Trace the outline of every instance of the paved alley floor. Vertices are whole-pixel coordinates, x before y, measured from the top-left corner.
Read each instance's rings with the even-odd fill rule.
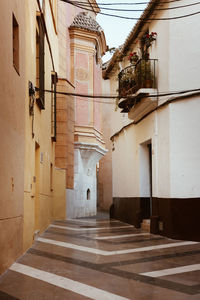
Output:
[[[85,300],[89,299],[108,300],[125,300],[129,299],[140,300],[200,300],[200,243],[172,240],[137,230],[133,226],[114,220],[109,220],[102,216],[100,217],[61,221],[55,221],[37,240],[29,251],[10,267],[10,268],[0,279],[0,299],[45,300],[57,299],[64,300]]]

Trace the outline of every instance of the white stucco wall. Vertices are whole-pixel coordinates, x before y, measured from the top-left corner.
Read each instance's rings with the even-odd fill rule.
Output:
[[[200,29],[199,14],[186,18],[174,20],[169,23],[170,29],[170,38],[169,42],[170,50],[169,48],[170,53],[169,78],[170,86],[170,90],[179,90],[186,89],[199,88],[199,81],[200,59],[200,42],[199,35]],[[169,16],[172,17],[179,15],[186,15],[197,12],[198,5],[179,9],[179,13],[175,10],[170,10]],[[181,1],[181,5],[189,4],[187,0]]]
[[[147,142],[152,140],[152,146],[154,150],[154,146],[155,118],[155,114],[153,114],[140,123],[136,125],[131,125],[127,128],[122,131],[114,140],[115,149],[112,153],[113,165],[113,197],[136,197],[140,196],[143,197],[149,193],[149,186],[144,185],[140,185],[140,176],[144,179],[143,183],[148,181],[147,177],[144,174],[144,167],[147,163],[147,161],[142,161],[141,154],[141,145]],[[153,158],[153,174],[155,177],[155,164]]]
[[[200,185],[199,181],[200,175],[200,141],[199,137],[200,129],[200,121],[199,117],[200,107],[200,96],[197,97],[188,99],[189,100],[183,100],[170,105],[170,155],[171,177],[171,197],[178,198],[186,198],[199,197],[200,193]]]
[[[154,145],[152,154],[154,158],[153,162],[155,163],[154,167],[153,188],[153,196],[156,197],[166,198],[170,197],[170,169],[169,148],[170,144],[169,135],[169,107],[165,106],[164,108],[158,110],[156,114],[155,125]]]
[[[199,114],[200,108],[200,97],[195,97],[192,99],[188,99],[176,102],[165,107],[152,114],[137,125],[132,125],[117,136],[114,141],[115,149],[112,154],[113,164],[113,197],[147,197],[149,194],[149,183],[147,174],[149,168],[147,154],[143,143],[152,142],[152,164],[153,186],[153,196],[161,198],[182,198],[199,197],[200,191],[200,186],[199,182],[200,174],[200,141],[198,137],[200,130]]]
[[[96,144],[80,143],[75,143],[74,158],[75,163],[74,174],[74,191],[67,190],[67,218],[75,218],[96,215],[97,209],[97,184],[96,169],[96,165],[100,159],[106,152],[106,150]],[[89,200],[87,198],[87,191],[89,188],[90,194]]]
[[[113,174],[113,197],[133,197],[137,195],[139,191],[138,180],[137,173],[138,175],[138,166],[137,161],[138,153],[135,140],[135,133],[132,127],[127,129],[121,134],[115,138],[114,145],[115,150],[112,152],[113,166],[112,170]]]
[[[200,96],[191,98],[189,96],[183,100],[168,104],[158,109],[142,120],[136,125],[132,125],[121,130],[126,125],[130,123],[126,114],[120,113],[120,109],[112,114],[111,119],[112,134],[116,134],[114,138],[114,146],[115,150],[112,152],[113,176],[113,197],[133,197],[146,196],[150,193],[147,187],[148,183],[148,179],[145,174],[144,170],[148,168],[148,162],[145,148],[142,148],[142,144],[151,141],[152,145],[152,154],[153,196],[161,198],[182,198],[199,197],[200,191],[200,186],[199,182],[200,174],[200,144],[199,140],[200,124],[199,118],[200,104]],[[158,60],[157,76],[158,92],[169,92],[199,88],[200,58],[200,40],[197,35],[200,30],[199,14],[191,17],[168,21],[153,21],[143,27],[143,33],[149,25],[149,32],[157,32],[157,39],[150,48],[150,58]],[[196,6],[183,9],[162,11],[157,14],[157,18],[164,18],[185,15],[196,12]],[[116,79],[118,74],[113,72],[110,78],[111,82],[111,94],[115,94],[117,86]],[[158,105],[170,99],[170,96],[159,98]],[[134,43],[130,47],[129,51],[137,51],[138,43]],[[182,0],[181,5],[188,4],[187,0]],[[164,5],[163,7],[174,6],[173,3]],[[127,64],[122,61],[121,66],[125,67]]]

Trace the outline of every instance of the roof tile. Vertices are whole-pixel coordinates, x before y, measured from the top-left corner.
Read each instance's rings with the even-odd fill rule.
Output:
[[[89,16],[87,12],[82,12],[75,16],[73,23],[70,26],[70,28],[78,28],[87,30],[93,32],[101,33],[101,31],[103,31],[100,25],[90,16]]]

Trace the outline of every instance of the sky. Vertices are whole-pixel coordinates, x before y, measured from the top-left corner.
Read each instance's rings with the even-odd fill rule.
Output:
[[[124,43],[128,35],[137,21],[133,20],[122,19],[98,14],[97,17],[97,21],[103,29],[106,37],[106,41],[109,48],[117,47]],[[141,4],[137,5],[134,3],[145,3],[149,0],[131,0],[133,1],[127,0],[96,0],[100,8],[102,13],[119,15],[127,17],[134,17],[132,18],[139,17],[142,13],[142,11],[138,12],[132,12],[130,11],[126,12],[122,12],[103,9],[103,8],[116,9],[123,9],[132,10],[130,9],[143,10],[146,6],[146,4]],[[110,59],[111,56],[108,52],[103,58],[104,62]],[[109,4],[123,3],[123,5],[101,5],[104,4]],[[127,6],[125,3],[133,3]]]

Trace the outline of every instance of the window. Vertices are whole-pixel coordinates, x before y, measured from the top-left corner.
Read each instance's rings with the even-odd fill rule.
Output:
[[[87,200],[90,200],[90,196],[92,195],[90,195],[91,193],[89,188],[87,191]]]
[[[51,77],[51,92],[52,90],[51,97],[51,136],[53,141],[56,141],[56,94],[57,78],[57,74],[56,72],[52,72]]]
[[[45,107],[45,95],[44,91],[45,87],[45,82],[44,78],[45,72],[45,64],[44,41],[44,37],[45,37],[43,25],[41,16],[37,16],[37,20],[36,37],[36,87],[39,88],[39,92],[37,92],[36,97],[36,101],[40,109],[44,109]]]
[[[95,46],[95,57],[96,63],[98,66],[98,49],[96,44]]]
[[[13,25],[13,65],[18,74],[19,74],[19,27],[15,17],[13,13],[12,27]]]
[[[53,191],[53,165],[54,164],[50,163],[50,191]]]

